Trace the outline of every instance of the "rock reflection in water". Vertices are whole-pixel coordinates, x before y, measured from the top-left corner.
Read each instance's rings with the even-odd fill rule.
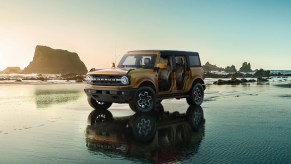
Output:
[[[59,104],[77,100],[80,96],[81,92],[78,90],[73,90],[55,89],[38,89],[34,92],[36,104],[37,108],[46,108],[54,104]]]
[[[130,116],[122,117],[113,117],[112,113],[107,110],[99,111],[95,110],[91,112],[88,118],[88,125],[85,132],[86,138],[86,145],[91,152],[101,152],[107,155],[121,155],[126,157],[151,161],[158,162],[175,162],[182,161],[196,153],[204,136],[204,117],[202,108],[200,107],[189,106],[186,113],[172,112],[174,113],[164,112],[163,107],[161,104],[157,105],[159,109],[157,113],[153,114],[144,114],[138,113]]]

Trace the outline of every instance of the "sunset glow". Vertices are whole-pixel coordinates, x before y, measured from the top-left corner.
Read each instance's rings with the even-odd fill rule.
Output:
[[[5,0],[0,2],[0,71],[9,66],[16,66],[25,67],[32,61],[35,45],[44,45],[59,49],[63,49],[73,52],[77,52],[88,68],[95,67],[107,67],[114,60],[116,55],[117,61],[127,50],[148,49],[162,49],[196,51],[200,52],[203,65],[208,61],[221,67],[225,67],[233,64],[239,68],[244,61],[250,62],[253,68],[276,69],[291,69],[290,60],[291,24],[289,20],[291,13],[289,9],[291,5],[290,1],[265,1],[261,0],[229,1],[225,0],[219,1],[153,1],[137,1],[129,0],[121,1],[117,0],[101,1],[55,0],[45,1],[29,0],[25,1],[19,0]]]

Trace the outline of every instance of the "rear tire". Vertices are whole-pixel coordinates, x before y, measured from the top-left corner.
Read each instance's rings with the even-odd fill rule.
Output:
[[[90,96],[88,96],[87,99],[90,106],[96,110],[105,110],[109,108],[112,104],[111,102],[106,102],[98,101],[93,98]]]
[[[194,131],[198,131],[201,125],[201,124],[205,122],[204,115],[204,113],[201,106],[189,106],[186,113],[187,117],[188,120],[191,126]]]
[[[188,104],[191,105],[200,106],[202,104],[204,97],[204,89],[202,85],[203,84],[197,83],[195,84],[194,84],[190,92],[189,97],[187,97],[187,100],[186,98]]]
[[[156,102],[156,95],[154,91],[151,87],[145,86],[141,86],[137,91],[132,101],[129,102],[129,105],[131,109],[135,112],[139,112],[146,113],[154,111]]]

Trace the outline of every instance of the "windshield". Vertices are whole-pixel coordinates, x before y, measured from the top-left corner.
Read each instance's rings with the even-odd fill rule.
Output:
[[[119,65],[117,66],[121,68],[126,67],[143,68],[153,68],[155,63],[156,57],[156,55],[150,55],[132,54],[126,54],[128,55],[124,55],[120,61]]]

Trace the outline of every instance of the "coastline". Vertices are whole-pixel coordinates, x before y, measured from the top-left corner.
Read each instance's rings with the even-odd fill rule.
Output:
[[[18,82],[14,80],[0,80],[0,85],[46,85],[63,84],[70,84],[68,85],[75,84],[87,84],[84,82],[77,82],[73,80],[68,80],[70,81],[64,80],[48,80],[44,81],[38,80],[25,80]]]
[[[0,84],[68,84],[79,83],[83,83],[84,81],[85,76],[84,75],[72,74],[64,74],[66,75],[60,74],[0,74]]]
[[[291,70],[271,70],[269,76],[259,76],[255,75],[255,72],[241,73],[240,72],[234,73],[219,72],[215,71],[205,73],[204,76],[205,80],[205,84],[210,85],[210,84],[227,85],[237,85],[254,84],[264,82],[272,82],[270,83],[279,82],[291,82]],[[41,85],[64,84],[85,84],[85,75],[69,74],[11,74],[0,74],[0,85]]]
[[[81,82],[74,80],[44,80],[46,81],[38,80],[24,80],[20,81],[12,80],[0,80],[0,85],[50,85],[65,84],[69,85],[80,84],[84,84],[85,86],[86,82],[85,81],[81,81]],[[223,85],[255,85],[270,84],[279,85],[277,84],[289,86],[291,85],[291,76],[288,77],[271,77],[267,79],[268,81],[259,82],[258,83],[257,78],[236,78],[236,80],[242,81],[247,80],[247,82],[236,83],[222,84]],[[231,78],[205,78],[204,81],[206,85],[217,85],[214,83],[220,80],[223,81],[231,81]]]

